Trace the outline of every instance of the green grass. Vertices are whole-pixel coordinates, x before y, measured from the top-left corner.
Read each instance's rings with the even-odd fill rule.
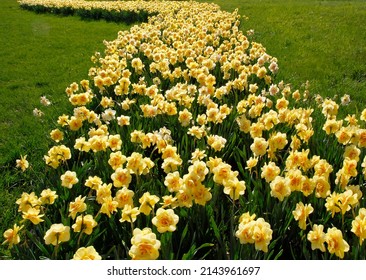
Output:
[[[83,21],[76,17],[63,17],[46,14],[37,14],[19,9],[16,0],[1,0],[0,5],[0,42],[2,46],[0,54],[0,131],[0,205],[4,208],[0,220],[0,233],[12,225],[12,218],[16,215],[15,201],[23,190],[32,190],[35,179],[26,177],[14,168],[15,160],[22,154],[28,154],[28,158],[38,172],[42,172],[42,156],[47,150],[48,132],[52,126],[50,122],[69,109],[64,91],[68,85],[86,78],[88,70],[91,65],[90,58],[95,51],[104,51],[103,40],[114,40],[118,31],[129,26],[101,21]],[[266,48],[268,53],[278,58],[280,69],[279,78],[298,87],[307,80],[310,80],[311,91],[326,96],[349,94],[353,101],[350,109],[352,113],[357,107],[360,111],[366,104],[363,97],[366,89],[366,3],[362,1],[322,1],[236,0],[232,1],[214,0],[223,9],[231,11],[239,7],[239,13],[249,17],[249,21],[242,21],[241,27],[243,31],[255,29],[254,40],[263,44]],[[42,107],[38,99],[45,94],[53,103],[52,107]],[[43,119],[36,119],[31,112],[36,106],[47,114]],[[3,248],[0,247],[1,258]]]

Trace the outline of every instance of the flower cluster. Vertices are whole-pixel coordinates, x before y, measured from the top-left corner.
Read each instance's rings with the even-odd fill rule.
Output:
[[[329,228],[325,234],[323,231],[325,226],[315,224],[312,230],[308,232],[307,238],[311,243],[312,250],[318,249],[325,252],[325,244],[326,242],[329,253],[334,254],[340,258],[344,258],[344,253],[349,251],[350,247],[348,243],[343,239],[343,235],[341,230],[340,230],[335,227]]]
[[[217,5],[180,1],[147,1],[107,2],[39,0],[23,0],[22,4],[55,5],[85,9],[92,7],[122,10],[122,4],[149,10],[149,21],[119,32],[116,40],[105,42],[105,54],[95,53],[91,60],[96,64],[90,69],[88,79],[72,83],[64,90],[73,110],[60,116],[50,136],[55,143],[44,157],[48,179],[54,190],[47,188],[41,191],[39,197],[34,193],[24,193],[17,202],[24,222],[30,221],[34,226],[44,223],[48,229],[42,237],[45,244],[61,247],[68,242],[74,259],[104,259],[119,244],[114,257],[138,259],[157,259],[172,244],[171,236],[178,235],[182,238],[176,244],[184,244],[188,230],[200,223],[207,228],[190,235],[193,241],[201,233],[202,239],[215,237],[214,242],[230,242],[217,234],[235,236],[241,244],[254,244],[255,250],[270,254],[272,237],[288,231],[293,217],[302,231],[306,231],[308,223],[314,224],[308,233],[311,249],[325,252],[325,242],[330,253],[342,258],[350,249],[341,231],[332,226],[325,235],[319,220],[340,218],[343,227],[345,215],[352,220],[352,231],[363,243],[364,235],[364,207],[355,218],[350,215],[362,204],[361,185],[366,178],[366,158],[363,151],[366,146],[366,108],[360,116],[350,115],[343,120],[337,120],[339,106],[333,99],[311,98],[307,87],[302,93],[281,81],[276,83],[276,74],[279,70],[277,58],[269,55],[261,44],[253,41],[239,29],[241,22],[237,11],[230,13],[220,10]],[[335,160],[318,145],[313,144],[324,134],[343,153]],[[16,225],[4,233],[5,243],[13,245],[20,243],[19,232],[27,229]],[[24,171],[28,166],[24,155],[16,165]],[[221,246],[227,255],[226,247],[235,248],[232,237],[230,246]],[[323,125],[314,125],[322,116],[325,120]],[[313,117],[316,110],[319,116],[318,120]],[[196,244],[186,249],[190,253]],[[207,247],[208,241],[200,240]]]
[[[237,238],[239,238],[241,244],[254,243],[256,249],[266,252],[268,251],[268,246],[272,238],[272,230],[270,224],[268,223],[262,218],[255,219],[256,215],[255,214],[251,215],[248,211],[247,213],[242,214],[239,220],[240,221],[238,229],[235,234]]]

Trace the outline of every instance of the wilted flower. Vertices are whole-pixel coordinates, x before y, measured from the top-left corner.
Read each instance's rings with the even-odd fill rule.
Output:
[[[44,114],[42,111],[37,108],[36,107],[33,111],[33,115],[36,117],[42,117]]]
[[[346,94],[343,96],[342,96],[341,100],[341,104],[344,106],[349,105],[350,101],[351,103],[350,95]]]
[[[45,96],[41,96],[40,99],[40,103],[45,106],[47,106],[51,105],[51,103],[49,99]]]

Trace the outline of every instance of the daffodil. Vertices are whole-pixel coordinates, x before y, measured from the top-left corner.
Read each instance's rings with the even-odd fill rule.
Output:
[[[42,205],[49,204],[53,204],[58,197],[58,194],[57,196],[56,191],[52,191],[51,189],[44,189],[41,193],[41,194],[39,199]]]
[[[344,253],[349,251],[350,247],[348,243],[343,239],[343,235],[341,231],[335,227],[328,229],[326,234],[325,237],[325,241],[327,244],[327,246],[329,253],[334,254],[340,258],[344,259]]]
[[[113,199],[111,196],[108,196],[103,198],[103,202],[100,209],[100,213],[104,213],[105,214],[110,218],[113,213],[116,212],[117,212],[118,204],[118,202],[114,200]]]
[[[88,235],[91,235],[93,231],[94,227],[96,227],[98,223],[94,220],[93,216],[89,214],[85,215],[81,215],[76,218],[75,222],[72,226],[74,232],[82,232]]]
[[[159,256],[160,245],[161,245],[160,241],[156,239],[156,235],[152,231],[150,228],[144,228],[143,230],[136,228],[133,232],[133,236],[131,240],[132,245],[129,251],[129,254],[133,260],[156,260]]]
[[[325,238],[324,227],[325,226],[321,225],[314,224],[311,231],[307,234],[307,239],[311,242],[311,246],[312,250],[320,249],[323,253],[326,249],[324,244],[325,242]]]
[[[291,189],[287,183],[285,178],[281,176],[276,176],[271,182],[270,184],[271,192],[270,191],[271,196],[276,198],[280,201],[282,201],[291,194]]]
[[[85,211],[87,208],[87,206],[85,202],[86,197],[81,197],[81,195],[80,195],[72,202],[70,202],[69,207],[69,216],[71,216],[74,220],[77,214],[77,213],[81,213]]]
[[[21,158],[16,160],[16,167],[21,169],[24,172],[27,168],[28,170],[29,164],[29,163],[26,158],[27,158],[27,155],[23,156],[21,156]]]
[[[254,140],[253,144],[250,145],[250,148],[256,157],[265,155],[265,154],[267,151],[268,143],[264,138],[260,137],[255,137]]]
[[[150,194],[149,192],[145,192],[139,200],[140,205],[139,210],[141,212],[146,215],[149,215],[152,210],[153,210],[155,205],[160,199],[158,196]]]
[[[161,233],[168,232],[166,231],[172,232],[176,230],[176,226],[179,220],[178,214],[177,216],[172,209],[169,209],[159,208],[156,213],[155,217],[152,219],[152,223],[156,226],[158,231]]]
[[[101,260],[102,258],[92,245],[87,247],[81,247],[77,250],[73,256],[72,260]]]
[[[55,129],[51,131],[50,134],[51,139],[55,141],[57,143],[63,140],[64,138],[64,134],[61,130],[57,129]]]
[[[364,208],[360,208],[359,211],[359,213],[352,222],[352,227],[351,231],[359,238],[359,243],[361,246],[363,242],[366,238],[366,209]]]
[[[260,169],[262,170],[261,177],[262,178],[263,178],[269,183],[275,179],[275,177],[279,175],[280,173],[280,169],[274,162],[270,162],[267,164],[266,162],[265,165]]]
[[[17,224],[14,224],[13,228],[11,229],[7,229],[3,234],[4,239],[5,237],[5,241],[1,244],[8,244],[9,248],[13,247],[12,246],[17,244],[20,243],[20,239],[19,232],[24,226],[19,227]]]
[[[74,185],[78,183],[79,181],[77,177],[76,172],[67,170],[60,178],[61,180],[61,185],[64,187],[71,189],[73,186]]]
[[[296,208],[292,213],[296,221],[298,221],[300,229],[305,230],[306,228],[306,221],[308,217],[314,210],[314,208],[310,205],[312,204],[305,204],[305,205],[301,202],[300,202],[296,204]]]
[[[137,217],[140,213],[138,207],[133,207],[129,204],[126,204],[122,210],[122,216],[120,220],[121,223],[126,221],[132,223],[133,223],[136,221]]]
[[[117,191],[114,198],[113,198],[118,204],[117,208],[122,208],[122,209],[127,205],[133,206],[133,201],[134,191],[130,190],[126,187],[123,187]]]
[[[131,182],[132,178],[132,177],[129,170],[125,168],[120,168],[120,167],[115,170],[115,171],[111,176],[112,181],[113,179],[113,185],[116,187],[128,187]]]
[[[24,220],[28,220],[32,222],[32,223],[36,225],[44,221],[45,220],[41,219],[44,215],[45,214],[40,214],[40,209],[33,208],[29,208],[25,213],[24,211],[22,216]]]
[[[66,242],[70,240],[70,227],[62,224],[52,224],[50,228],[47,231],[44,237],[45,243],[46,245],[51,244],[55,246],[63,242]]]

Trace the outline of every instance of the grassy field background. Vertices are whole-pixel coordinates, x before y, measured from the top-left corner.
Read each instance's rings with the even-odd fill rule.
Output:
[[[33,168],[42,173],[42,156],[47,151],[48,133],[53,124],[49,120],[56,120],[58,116],[68,110],[68,102],[64,92],[66,87],[73,82],[87,78],[88,69],[92,64],[89,58],[97,51],[103,52],[103,40],[114,40],[119,30],[129,28],[126,25],[97,21],[84,21],[77,17],[63,17],[47,14],[37,14],[27,11],[21,10],[15,0],[1,0],[0,5],[0,42],[2,47],[0,53],[0,131],[0,204],[3,210],[0,216],[0,233],[13,224],[12,218],[16,215],[15,201],[22,192],[31,190],[35,179],[18,176],[20,171],[15,169],[15,160],[26,153]],[[232,11],[238,7],[240,14],[250,19],[242,21],[241,27],[243,31],[254,29],[254,40],[263,44],[266,48],[268,53],[278,58],[280,68],[279,79],[292,84],[296,89],[309,79],[311,93],[329,96],[349,94],[352,100],[349,111],[361,110],[365,107],[366,81],[366,7],[365,1],[322,1],[238,0],[230,1],[217,0],[200,2],[215,2],[225,10]],[[52,101],[53,105],[47,108],[40,106],[39,98],[44,95]],[[47,115],[40,119],[34,117],[32,112],[35,107],[42,109]],[[3,254],[0,246],[0,259]]]

